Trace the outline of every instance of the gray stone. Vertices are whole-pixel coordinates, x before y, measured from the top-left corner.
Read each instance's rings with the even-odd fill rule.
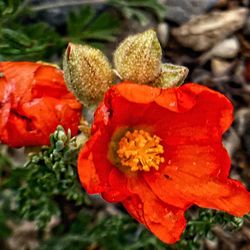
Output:
[[[179,24],[182,24],[186,22],[194,15],[199,15],[204,13],[209,9],[213,7],[220,0],[168,0],[162,0],[161,2],[167,6],[166,18]]]
[[[199,59],[199,61],[203,64],[212,58],[216,57],[224,59],[231,59],[235,58],[238,54],[240,50],[240,44],[237,38],[238,37],[232,37],[227,39],[226,39],[221,42],[217,43],[212,49],[202,55]]]
[[[193,17],[190,21],[183,25],[178,28],[173,29],[172,33],[178,41],[183,46],[191,48],[196,51],[204,51],[209,49],[235,32],[243,27],[246,21],[248,10],[247,8],[239,8],[234,10],[222,11],[215,11],[208,14]]]
[[[163,22],[161,23],[159,23],[157,27],[157,34],[160,42],[163,47],[166,47],[167,44],[169,39],[169,27],[167,23]]]
[[[219,59],[215,58],[213,60],[212,58],[211,64],[211,68],[214,76],[219,77],[225,75],[232,69],[233,65],[233,64],[224,60]]]

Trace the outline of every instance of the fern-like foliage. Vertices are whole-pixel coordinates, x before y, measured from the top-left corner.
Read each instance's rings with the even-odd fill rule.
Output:
[[[41,22],[39,18],[39,11],[31,5],[30,1],[12,0],[2,0],[0,3],[0,61],[26,60],[33,61],[45,60],[50,61],[54,58],[60,58],[68,42],[83,43],[87,43],[99,48],[104,47],[107,42],[115,42],[117,37],[122,32],[122,22],[124,18],[140,20],[141,25],[147,24],[149,20],[149,15],[158,17],[158,19],[162,18],[166,8],[160,4],[158,0],[148,0],[144,1],[132,0],[127,1],[107,0],[99,9],[92,5],[88,5],[84,4],[68,12],[68,15],[65,22],[61,23],[62,28],[52,27],[46,21]],[[67,0],[64,5],[67,6]]]
[[[18,202],[19,211],[24,218],[31,220],[35,220],[40,228],[45,227],[53,215],[60,215],[61,210],[60,209],[63,202],[72,202],[76,207],[89,202],[89,201],[85,193],[82,189],[78,181],[77,176],[76,162],[79,149],[76,143],[76,138],[71,138],[70,131],[66,134],[64,130],[60,125],[57,129],[50,137],[51,145],[42,147],[40,152],[35,153],[31,153],[27,162],[24,167],[27,172],[28,172],[25,179],[25,185],[19,189]]]

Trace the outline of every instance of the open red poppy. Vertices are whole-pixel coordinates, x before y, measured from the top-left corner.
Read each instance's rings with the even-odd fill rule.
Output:
[[[63,72],[52,66],[46,65],[40,63],[24,62],[0,62],[0,142],[14,147],[44,145],[49,144],[49,136],[56,128],[60,124],[66,129],[70,128],[73,135],[77,134],[79,121],[81,114],[81,106],[67,89],[63,77]]]
[[[130,214],[155,234],[158,238],[167,243],[173,243],[179,240],[186,223],[184,213],[187,208],[194,204],[202,207],[222,210],[237,216],[242,216],[250,211],[250,195],[240,182],[228,178],[230,167],[230,159],[222,144],[222,135],[228,128],[232,121],[232,105],[226,97],[219,93],[197,84],[186,84],[178,88],[162,89],[130,83],[121,83],[111,88],[106,94],[103,102],[96,111],[92,131],[92,136],[81,150],[78,161],[78,171],[81,182],[89,194],[100,193],[104,199],[110,202],[121,202]]]

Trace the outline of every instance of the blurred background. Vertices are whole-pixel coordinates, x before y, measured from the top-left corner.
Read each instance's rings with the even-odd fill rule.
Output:
[[[224,137],[224,143],[232,159],[231,177],[242,181],[250,189],[250,23],[250,0],[101,0],[0,0],[0,61],[43,61],[55,63],[61,66],[63,54],[68,42],[89,44],[100,49],[112,60],[112,54],[119,42],[127,36],[151,28],[156,29],[163,51],[163,61],[187,66],[190,71],[186,81],[200,83],[223,93],[231,100],[235,108],[235,120],[233,125]],[[76,175],[65,172],[60,183],[55,178],[56,170],[39,169],[39,165],[27,159],[24,149],[14,150],[0,144],[0,250],[28,250],[39,249],[43,250],[86,249],[90,250],[101,249],[113,250],[166,249],[250,250],[250,221],[245,218],[244,225],[237,230],[231,230],[239,227],[242,222],[222,215],[193,208],[188,216],[197,222],[189,225],[181,242],[173,246],[167,246],[161,243],[142,226],[132,220],[120,205],[110,205],[96,197],[88,197],[79,186]],[[77,151],[72,151],[73,160],[70,164],[62,159],[62,164],[75,168]],[[52,149],[43,150],[42,160]]]

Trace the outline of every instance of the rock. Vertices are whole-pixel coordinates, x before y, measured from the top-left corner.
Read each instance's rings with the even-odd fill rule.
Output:
[[[248,108],[242,108],[238,110],[235,115],[235,120],[237,133],[241,136],[243,136],[246,131],[248,130],[250,123],[250,109]]]
[[[245,61],[244,76],[247,83],[250,83],[250,59],[248,59]]]
[[[161,0],[161,3],[165,4],[167,7],[166,18],[179,24],[182,24],[190,20],[190,18],[194,15],[200,15],[204,13],[219,2],[219,0],[201,0],[203,1],[197,0]]]
[[[250,109],[248,108],[242,108],[236,112],[235,117],[236,130],[241,138],[242,136],[242,141],[244,149],[245,149],[248,156],[249,158],[250,156],[250,129],[249,131],[250,125]]]
[[[161,23],[159,23],[157,27],[157,32],[158,38],[160,42],[163,47],[166,47],[167,44],[169,39],[169,27],[167,23],[163,22]]]
[[[194,69],[191,75],[191,82],[196,82],[201,84],[207,82],[211,81],[211,72],[204,69],[199,68],[195,68],[197,69]]]
[[[233,65],[234,64],[227,61],[219,59],[214,58],[213,60],[212,58],[211,64],[211,68],[214,76],[219,77],[225,75],[232,69]]]
[[[178,28],[173,29],[172,33],[179,43],[185,47],[191,48],[196,51],[203,51],[207,50],[211,48],[216,44],[243,27],[246,21],[248,10],[247,8],[237,8],[239,9],[224,11],[218,11],[214,12],[204,15],[194,17],[187,23]]]
[[[11,236],[7,241],[8,246],[10,250],[17,250],[15,249],[23,250],[27,249],[34,250],[39,246],[38,237],[38,230],[36,225],[35,222],[23,221],[19,225],[15,225],[14,222],[13,222],[8,221],[8,226],[13,230],[13,234]]]
[[[236,57],[240,50],[240,44],[237,38],[236,37],[232,37],[224,40],[216,45],[209,51],[208,52],[203,54],[199,59],[200,63],[204,64],[206,61],[214,57],[217,57],[225,59],[231,59]]]
[[[219,43],[212,48],[211,53],[214,56],[223,58],[228,59],[235,58],[237,55],[240,49],[240,45],[238,39],[235,37],[231,37],[233,38],[226,39],[223,41]]]
[[[250,15],[248,15],[244,28],[243,33],[248,36],[250,36]]]
[[[223,144],[227,151],[230,157],[233,157],[234,153],[239,149],[241,143],[240,138],[236,132],[233,128],[230,128],[227,134],[223,140]]]
[[[229,0],[218,0],[215,6],[220,8],[223,7],[224,7],[228,4]]]

